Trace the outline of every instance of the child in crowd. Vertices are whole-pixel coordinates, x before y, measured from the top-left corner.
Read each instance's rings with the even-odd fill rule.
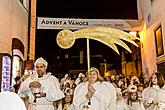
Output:
[[[142,101],[138,99],[137,88],[138,87],[134,85],[130,85],[128,88],[129,93],[128,102],[127,101],[128,107],[129,109],[127,110],[145,110],[143,105]]]
[[[71,106],[73,98],[73,90],[69,88],[68,87],[65,91],[65,97],[63,101],[63,110],[69,110],[67,109]]]
[[[138,99],[142,101],[143,100],[142,97],[142,92],[144,89],[144,85],[143,84],[139,84],[137,87],[137,89]]]
[[[122,98],[122,93],[120,88],[116,88],[116,110],[128,110],[127,104],[126,103],[123,97]]]
[[[127,102],[129,94],[128,90],[126,89],[122,91],[122,96],[126,102]]]

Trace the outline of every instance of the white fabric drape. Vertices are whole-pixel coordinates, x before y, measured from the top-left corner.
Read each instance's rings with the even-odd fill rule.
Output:
[[[91,99],[91,104],[88,109],[89,110],[116,110],[116,93],[115,89],[113,85],[107,82],[95,82],[93,86],[96,91],[95,92],[92,98]],[[88,101],[90,101],[85,97],[88,91],[88,82],[84,82],[86,83],[82,83],[77,86],[74,92],[73,103],[74,106],[76,110],[85,110],[84,107],[84,106],[88,105]]]
[[[1,92],[0,95],[0,109],[3,110],[26,110],[26,109],[25,105],[23,101],[20,97],[20,96],[13,92],[5,91],[7,92]]]

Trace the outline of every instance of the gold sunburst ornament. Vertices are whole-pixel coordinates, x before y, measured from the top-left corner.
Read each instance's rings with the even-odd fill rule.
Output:
[[[113,50],[119,54],[119,52],[115,44],[117,44],[124,48],[131,53],[132,52],[125,42],[123,41],[126,41],[138,47],[138,45],[131,39],[136,37],[128,33],[118,29],[103,27],[93,27],[91,28],[80,29],[76,31],[65,30],[67,29],[65,29],[60,31],[57,36],[56,41],[57,39],[57,44],[62,48],[67,49],[74,45],[75,39],[82,38],[87,38],[87,52],[88,72],[89,74],[90,68],[90,61],[89,44],[89,39],[92,39],[100,42],[108,46],[113,49]],[[136,39],[138,39],[137,37]]]

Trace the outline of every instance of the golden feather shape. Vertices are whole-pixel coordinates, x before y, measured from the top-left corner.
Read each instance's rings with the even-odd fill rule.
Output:
[[[96,40],[108,46],[113,49],[113,50],[119,54],[119,52],[115,44],[119,45],[124,48],[131,53],[131,51],[130,49],[124,41],[126,41],[138,47],[138,45],[131,39],[135,37],[134,36],[128,33],[118,29],[103,27],[93,27],[91,28],[79,29],[79,30],[72,32],[73,31],[64,30],[60,31],[57,36],[57,40],[58,44],[61,48],[66,48],[64,49],[68,48],[69,46],[69,49],[73,43],[72,41],[74,41],[73,39],[83,38],[87,38],[91,39]],[[65,43],[65,46],[63,46],[61,42],[63,42],[64,45]],[[68,44],[68,46],[67,48],[66,44]],[[70,43],[71,45],[69,45]],[[62,39],[59,39],[60,38]]]

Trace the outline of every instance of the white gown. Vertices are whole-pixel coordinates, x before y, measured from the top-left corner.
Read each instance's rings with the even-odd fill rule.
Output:
[[[121,101],[117,101],[116,104],[116,110],[128,110],[128,108],[127,104],[123,98]]]
[[[132,102],[131,105],[128,105],[128,110],[145,110],[144,105],[143,107],[143,103],[138,101],[139,102]]]
[[[21,97],[28,96],[29,96],[29,101],[30,103],[28,107],[28,110],[54,110],[53,101],[56,101],[63,98],[64,96],[63,92],[60,89],[59,81],[58,81],[56,77],[52,76],[51,73],[47,73],[47,74],[42,77],[43,78],[38,78],[38,75],[36,74],[34,74],[30,76],[23,82],[22,82],[19,90],[18,93]],[[35,80],[39,81],[41,84],[41,88],[43,88],[43,92],[46,93],[46,97],[38,98],[36,99],[36,103],[34,103],[34,97],[29,87],[30,82],[36,81]]]
[[[1,92],[0,95],[0,109],[3,110],[26,110],[26,109],[25,105],[23,101],[18,94],[17,94],[13,92],[5,91],[6,92]]]
[[[146,104],[147,99],[152,98],[153,98],[154,102],[155,103],[145,109],[148,110],[165,110],[165,85],[160,89],[156,89],[152,87],[148,87],[145,89],[144,90],[142,93],[142,97],[143,97],[144,104]]]
[[[96,82],[93,86],[96,91],[95,92],[92,98],[91,99],[91,105],[90,105],[88,106],[88,102],[90,101],[85,97],[88,91],[88,82],[85,82],[80,84],[75,88],[73,100],[73,104],[75,108],[75,110],[116,110],[116,92],[114,87],[111,83],[105,82]],[[88,109],[87,106],[90,107]]]

